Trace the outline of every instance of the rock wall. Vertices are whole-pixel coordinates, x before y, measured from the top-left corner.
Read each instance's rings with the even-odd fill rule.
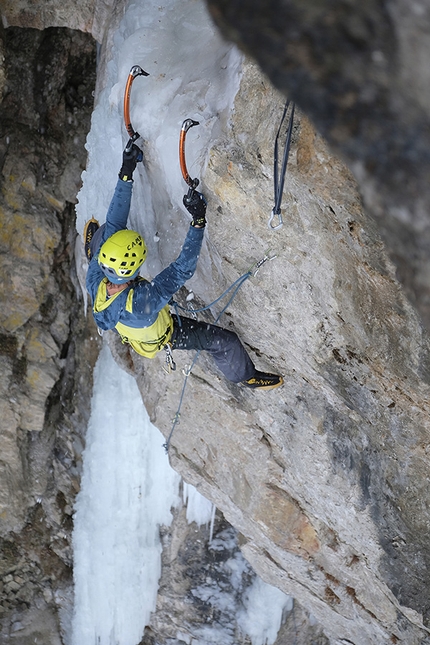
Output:
[[[274,256],[243,286],[220,323],[238,331],[259,368],[274,368],[286,376],[284,388],[271,392],[251,392],[223,380],[206,357],[201,355],[188,380],[179,423],[171,439],[170,456],[173,467],[220,508],[229,522],[243,534],[242,550],[262,578],[293,596],[320,621],[331,642],[363,644],[388,642],[427,643],[428,597],[427,491],[429,410],[429,344],[418,317],[402,289],[373,220],[366,215],[352,174],[330,151],[300,110],[296,119],[284,201],[284,226],[275,232],[266,226],[272,208],[273,142],[284,102],[254,65],[247,62],[229,130],[212,151],[202,187],[209,200],[208,244],[197,276],[190,284],[197,306],[212,300],[266,253]],[[168,435],[179,403],[183,381],[182,369],[191,363],[193,355],[177,353],[178,371],[168,376],[160,369],[163,357],[148,364],[110,338],[115,350],[135,370],[144,401],[155,425]],[[207,289],[207,266],[211,266],[213,289]]]
[[[89,35],[67,29],[28,29],[8,28],[2,32],[0,144],[1,189],[0,202],[0,348],[1,362],[0,385],[0,642],[34,642],[35,637],[52,644],[60,642],[57,607],[70,592],[72,569],[71,533],[73,499],[80,485],[80,462],[89,407],[93,366],[98,352],[95,326],[83,314],[82,301],[74,268],[75,228],[74,204],[86,158],[84,146],[92,109],[95,78],[95,43]]]
[[[429,110],[430,106],[428,57],[430,46],[430,10],[427,1],[394,0],[388,3],[377,0],[369,0],[359,3],[305,0],[276,0],[268,6],[266,0],[251,0],[245,9],[239,0],[207,0],[212,16],[227,38],[235,42],[257,61],[276,87],[298,103],[338,155],[346,161],[358,180],[367,210],[376,220],[400,279],[411,301],[416,305],[427,329],[430,323],[430,261],[428,251],[430,241],[429,210]]]
[[[2,449],[0,460],[0,642],[26,645],[37,641],[54,645],[68,641],[73,600],[72,578],[73,558],[71,543],[73,502],[80,485],[81,455],[84,445],[92,383],[92,370],[100,344],[92,319],[86,319],[74,264],[81,263],[81,238],[76,239],[74,205],[86,159],[84,146],[92,109],[95,78],[96,45],[89,36],[66,28],[27,29],[24,24],[19,28],[9,27],[1,33],[0,93],[3,102],[0,123],[0,153],[2,176],[0,212],[2,230],[0,268],[2,278],[0,351],[2,363],[0,400]],[[154,622],[144,635],[143,643],[176,636],[172,626],[171,601],[177,605],[174,624],[192,637],[218,609],[207,603],[193,599],[191,582],[218,584],[223,558],[208,558],[208,530],[188,526],[182,508],[170,529],[164,529],[164,575]],[[326,641],[319,625],[310,625],[306,612],[295,605],[280,634],[297,632],[298,645],[305,645],[311,637],[323,645]],[[219,511],[215,532],[225,530],[227,524]],[[221,617],[229,630],[233,609]],[[233,552],[225,550],[223,556],[226,560]],[[235,536],[233,553],[239,553]],[[172,589],[170,575],[178,581]],[[248,566],[247,577],[255,576]],[[39,21],[29,23],[40,28]]]
[[[255,581],[255,574],[251,567],[244,559],[240,549],[240,536],[218,510],[215,516],[213,526],[205,525],[198,527],[187,522],[185,507],[175,511],[172,527],[162,527],[162,569],[156,607],[140,645],[161,645],[173,643],[213,642],[214,638],[226,645],[230,644],[253,645],[250,636],[245,636],[240,626],[240,618],[244,605],[244,599]],[[292,600],[285,611],[280,629],[273,645],[284,645],[291,642],[297,645],[328,645],[328,641],[317,622],[310,619],[308,613]],[[256,605],[254,611],[262,610]]]
[[[201,356],[188,380],[179,423],[169,447],[172,465],[216,505],[240,534],[241,549],[263,579],[292,595],[319,620],[330,643],[402,643],[417,645],[429,642],[428,520],[429,343],[413,304],[418,305],[423,321],[427,316],[426,93],[424,62],[411,69],[410,45],[415,23],[407,7],[394,3],[387,21],[381,3],[365,2],[353,14],[348,4],[327,11],[324,4],[302,3],[299,12],[292,1],[275,15],[252,2],[246,23],[235,2],[224,4],[211,2],[215,16],[227,33],[253,52],[276,85],[299,102],[284,198],[284,227],[274,232],[266,226],[272,207],[272,147],[284,99],[248,59],[230,125],[213,150],[202,185],[210,203],[206,250],[200,266],[210,267],[211,289],[201,267],[191,286],[197,303],[211,301],[265,254],[272,258],[241,289],[221,323],[237,330],[260,368],[273,367],[286,376],[281,390],[254,393],[222,380],[207,357]],[[1,32],[0,86],[2,101],[0,152],[2,174],[1,215],[1,390],[2,436],[0,517],[2,596],[2,639],[23,644],[36,637],[57,644],[67,611],[56,613],[55,606],[70,607],[71,560],[71,505],[79,483],[79,459],[87,417],[92,365],[98,353],[94,327],[84,318],[73,267],[73,206],[85,157],[83,145],[89,122],[95,53],[91,37],[68,30],[25,31],[10,26]],[[122,5],[46,5],[43,21],[24,4],[2,4],[3,24],[42,28],[60,24],[92,32],[107,52]],[[108,334],[108,341],[119,362],[135,374],[153,422],[168,436],[184,380],[180,370],[168,377],[161,369],[161,359],[146,363]],[[414,45],[419,61],[426,59],[426,8],[418,1],[413,8],[421,20]],[[146,633],[146,642],[167,642],[172,635],[165,627]],[[329,149],[303,111],[350,164],[350,171]],[[181,369],[194,357],[185,353],[175,357]],[[308,638],[326,640],[315,630]],[[158,605],[163,613],[165,587]],[[355,180],[359,178],[365,209]]]
[[[18,27],[42,30],[53,27],[64,27],[91,34],[98,42],[102,42],[110,23],[123,8],[125,2],[110,0],[81,0],[77,2],[70,0],[59,3],[55,0],[47,0],[42,5],[29,2],[25,0],[3,0],[0,7],[3,27]]]

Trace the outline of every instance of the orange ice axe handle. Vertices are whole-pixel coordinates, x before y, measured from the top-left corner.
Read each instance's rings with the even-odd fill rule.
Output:
[[[129,109],[130,107],[130,100],[131,90],[134,79],[138,76],[149,76],[149,74],[138,65],[134,65],[130,70],[125,89],[124,98],[124,120],[126,129],[130,137],[130,139],[126,146],[126,150],[131,149],[132,144],[140,137],[139,133],[133,129],[131,122]]]
[[[191,119],[186,119],[182,124],[180,135],[179,146],[179,156],[180,164],[182,175],[189,188],[187,199],[190,200],[195,189],[198,186],[199,182],[198,178],[192,179],[190,176],[187,169],[185,155],[185,143],[186,135],[189,129],[194,126],[199,125],[199,122],[195,121]]]

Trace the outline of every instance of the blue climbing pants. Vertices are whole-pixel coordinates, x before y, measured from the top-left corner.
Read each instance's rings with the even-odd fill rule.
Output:
[[[207,351],[213,358],[216,365],[228,380],[237,383],[250,379],[255,373],[255,366],[239,339],[236,333],[218,326],[188,318],[173,315],[174,329],[171,341],[172,349],[193,350],[200,350]]]

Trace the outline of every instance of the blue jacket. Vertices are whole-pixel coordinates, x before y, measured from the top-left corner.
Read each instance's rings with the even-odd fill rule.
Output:
[[[116,298],[105,310],[93,313],[97,326],[104,330],[112,329],[119,322],[134,328],[148,327],[154,323],[160,311],[169,301],[176,291],[194,274],[202,244],[204,230],[190,226],[180,254],[177,259],[161,272],[150,282],[143,280],[135,281],[116,297]],[[105,276],[98,263],[98,258],[100,247],[112,234],[127,227],[132,191],[132,182],[126,182],[118,180],[112,200],[110,204],[106,218],[106,224],[100,239],[100,243],[89,265],[86,282],[87,289],[94,303],[100,283]],[[131,288],[133,288],[132,312],[126,310],[126,301]]]

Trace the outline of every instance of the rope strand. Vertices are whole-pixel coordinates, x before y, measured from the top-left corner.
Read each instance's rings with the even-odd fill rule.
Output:
[[[215,319],[214,323],[215,325],[236,296],[240,288],[248,278],[256,275],[262,265],[267,261],[274,259],[276,256],[269,257],[266,253],[264,257],[253,265],[250,270],[241,276],[214,301],[206,306],[196,310],[191,310],[195,313],[205,311],[217,303],[233,289],[235,289],[224,307]],[[169,449],[171,438],[176,427],[179,421],[182,404],[188,379],[194,366],[196,363],[201,350],[198,350],[185,377],[177,410],[173,419],[171,430],[167,439],[163,446],[167,455]],[[185,311],[190,311],[185,307],[183,307],[174,301],[173,305]],[[252,268],[255,267],[254,272]]]

